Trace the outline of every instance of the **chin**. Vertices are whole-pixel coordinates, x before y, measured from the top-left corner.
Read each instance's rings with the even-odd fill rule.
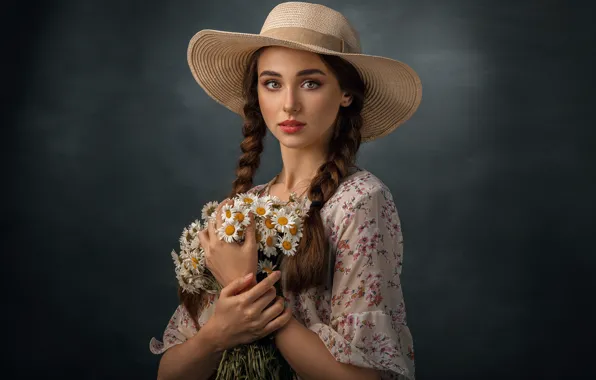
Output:
[[[279,139],[280,144],[287,148],[294,149],[301,149],[306,147],[310,145],[308,142],[302,139],[291,137],[293,138],[285,138]]]
[[[301,131],[307,133],[286,134],[279,129],[275,135],[280,144],[287,148],[292,149],[302,149],[316,145],[320,142],[323,137],[324,136],[318,135],[309,134],[307,130]]]

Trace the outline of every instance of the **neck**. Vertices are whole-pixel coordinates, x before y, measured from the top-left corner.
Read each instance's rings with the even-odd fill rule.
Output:
[[[320,149],[306,150],[290,149],[281,145],[281,152],[283,164],[283,168],[279,174],[275,183],[283,185],[284,191],[291,192],[301,193],[306,190],[315,176],[320,166],[327,161],[327,153]]]

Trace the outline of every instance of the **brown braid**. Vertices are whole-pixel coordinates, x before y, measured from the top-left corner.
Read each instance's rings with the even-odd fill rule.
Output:
[[[357,152],[360,146],[362,121],[361,112],[364,99],[365,86],[356,69],[346,61],[338,57],[319,55],[324,62],[335,74],[342,89],[352,95],[352,103],[347,107],[341,107],[335,122],[333,135],[328,152],[328,161],[319,167],[316,176],[312,179],[308,192],[309,200],[320,201],[323,205],[336,191],[341,181],[346,175],[350,166],[354,165]],[[282,263],[282,271],[284,275],[284,286],[286,291],[299,292],[324,283],[328,274],[328,244],[319,207],[312,207],[304,222],[303,233],[296,255],[285,258]],[[267,128],[260,110],[257,89],[257,64],[262,48],[252,55],[247,67],[243,83],[243,93],[245,97],[243,134],[244,138],[240,146],[242,153],[237,166],[236,175],[229,198],[253,188],[253,178],[260,164],[260,156],[263,150]],[[182,292],[179,288],[179,296],[198,326],[197,313],[204,306],[206,301],[204,294],[194,295]]]
[[[284,275],[284,287],[286,291],[299,293],[309,288],[324,285],[331,268],[328,268],[329,248],[320,209],[325,203],[336,191],[341,181],[347,174],[350,167],[355,164],[357,153],[361,143],[361,128],[363,123],[361,112],[364,99],[365,86],[357,72],[350,64],[335,56],[321,56],[338,78],[342,91],[346,91],[352,95],[353,99],[350,106],[340,108],[334,127],[334,133],[329,146],[328,161],[320,166],[309,187],[308,196],[311,201],[321,201],[321,206],[311,208],[303,226],[303,234],[298,247],[296,255],[285,258],[282,264],[282,271]]]
[[[236,173],[237,177],[233,183],[233,190],[228,197],[233,198],[236,194],[248,191],[252,188],[254,176],[260,164],[260,156],[264,148],[264,139],[266,135],[267,128],[260,112],[257,90],[257,64],[260,51],[257,51],[253,56],[247,67],[244,77],[243,89],[246,102],[244,107],[245,119],[242,131],[245,139],[240,144],[242,154],[238,162]],[[198,313],[206,304],[206,293],[202,292],[199,294],[190,294],[182,291],[179,286],[178,293],[180,301],[185,305],[191,316],[198,326]]]

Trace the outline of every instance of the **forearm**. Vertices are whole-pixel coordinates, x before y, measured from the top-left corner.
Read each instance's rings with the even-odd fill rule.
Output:
[[[185,342],[169,348],[164,354],[160,362],[157,376],[158,380],[205,380],[209,378],[217,368],[221,359],[222,351],[218,350],[215,345],[208,324],[205,324],[194,336]]]
[[[338,362],[332,355],[317,334],[307,328],[292,317],[289,323],[277,332],[275,340],[276,345],[284,357],[301,378],[305,380],[332,380],[336,379],[347,380],[352,380],[380,379],[378,372],[372,369],[364,368]]]

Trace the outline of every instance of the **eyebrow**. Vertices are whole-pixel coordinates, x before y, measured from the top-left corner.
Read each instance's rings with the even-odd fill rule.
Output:
[[[307,69],[299,71],[296,75],[297,76],[303,76],[316,74],[325,75],[323,76],[327,75],[322,71],[318,69]],[[273,71],[267,70],[263,71],[259,76],[260,77],[268,75],[268,76],[281,77],[281,74],[278,73]]]

